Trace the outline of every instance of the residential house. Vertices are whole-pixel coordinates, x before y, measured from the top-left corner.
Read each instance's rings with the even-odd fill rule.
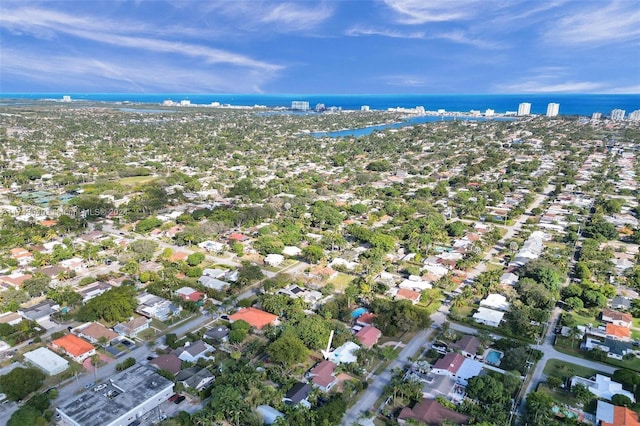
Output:
[[[39,324],[48,329],[57,325],[50,320],[50,316],[54,313],[59,311],[60,307],[58,304],[50,300],[46,299],[28,308],[19,308],[17,312],[19,314],[26,319],[38,322]]]
[[[203,275],[198,279],[198,283],[199,283],[208,288],[213,289],[218,291],[222,291],[231,285],[226,282],[210,276]]]
[[[581,345],[581,349],[588,350],[601,350],[607,353],[607,357],[619,360],[623,360],[624,356],[633,353],[633,348],[631,343],[609,338],[605,338],[603,342],[589,337],[588,336]]]
[[[596,426],[640,426],[640,419],[637,413],[625,407],[613,405],[604,401],[599,400],[597,401],[596,422]]]
[[[473,314],[473,319],[478,323],[479,323],[494,327],[498,327],[502,320],[505,314],[504,312],[490,309],[482,307],[479,307],[476,313]]]
[[[19,314],[15,312],[7,312],[0,314],[0,324],[8,324],[13,326],[18,324],[22,321],[23,317]]]
[[[175,375],[181,370],[182,360],[172,353],[168,354],[164,354],[160,355],[149,362],[149,364],[156,368],[160,370],[166,370]]]
[[[202,272],[202,275],[205,276],[218,279],[224,277],[224,276],[227,271],[228,270],[215,268],[213,269],[209,268],[205,268]]]
[[[136,312],[147,317],[153,318],[164,321],[177,314],[181,311],[182,307],[175,305],[170,301],[161,297],[147,293],[142,293],[136,297],[139,306],[136,308]]]
[[[356,319],[356,324],[362,326],[373,325],[374,319],[375,321],[376,315],[374,314],[369,312],[365,312]]]
[[[6,284],[11,286],[17,289],[20,289],[24,281],[28,280],[28,279],[32,278],[32,275],[19,272],[15,272],[9,275],[4,275],[0,276],[0,283]]]
[[[333,351],[329,351],[323,350],[321,351],[324,357],[332,362],[336,364],[348,364],[357,361],[357,356],[354,354],[361,348],[353,342],[348,341]]]
[[[509,304],[505,296],[499,294],[491,293],[484,299],[480,301],[480,307],[482,307],[498,311],[507,311],[509,308]]]
[[[184,346],[173,351],[176,356],[183,361],[192,362],[196,362],[200,359],[213,359],[213,357],[208,354],[215,350],[212,346],[206,343],[201,340],[194,342],[186,342]]]
[[[335,371],[336,365],[332,362],[324,360],[318,364],[309,371],[308,375],[311,379],[312,384],[320,390],[324,392],[329,392],[331,389],[338,381],[335,376]]]
[[[448,375],[456,379],[459,384],[466,386],[468,379],[479,375],[483,368],[484,364],[473,359],[467,358],[460,354],[453,352],[447,354],[433,365],[431,372],[434,374],[444,375]]]
[[[94,346],[88,342],[72,334],[68,334],[60,338],[56,339],[51,342],[53,348],[63,352],[72,358],[76,362],[80,363],[85,359],[95,354],[96,352]]]
[[[244,320],[251,326],[257,329],[261,329],[267,325],[276,325],[278,318],[278,316],[261,310],[253,307],[249,307],[247,308],[243,308],[229,317],[230,321]]]
[[[211,253],[221,253],[225,250],[226,244],[220,242],[210,241],[205,241],[197,245]]]
[[[85,303],[95,297],[96,297],[113,288],[112,286],[106,283],[102,282],[96,282],[88,285],[80,288],[76,292],[82,297],[83,303]]]
[[[382,334],[382,332],[377,328],[373,326],[365,326],[356,333],[355,337],[364,347],[369,348],[373,347],[378,341]]]
[[[182,287],[175,291],[175,295],[183,300],[188,301],[197,302],[206,298],[205,294],[194,289],[190,287]]]
[[[480,341],[477,337],[470,335],[464,335],[461,339],[451,345],[452,349],[459,351],[464,356],[469,358],[473,358],[476,356],[478,349],[481,345]]]
[[[596,374],[595,378],[591,379],[584,378],[577,376],[571,377],[571,389],[578,384],[582,384],[592,393],[598,398],[609,400],[616,394],[627,396],[631,401],[635,402],[635,398],[632,392],[623,389],[622,384],[612,381],[610,377],[598,374]]]
[[[269,425],[274,424],[278,418],[284,418],[284,414],[276,409],[268,405],[260,405],[256,407],[256,411],[259,413],[263,420],[264,424]]]
[[[627,297],[621,296],[616,296],[611,300],[610,305],[612,309],[625,310],[626,310],[630,309],[631,305],[631,299]]]
[[[338,272],[331,268],[327,266],[325,267],[318,265],[309,272],[309,276],[313,278],[330,280],[335,278],[338,276]]]
[[[310,409],[311,405],[307,398],[310,393],[312,389],[308,383],[296,382],[287,392],[282,400],[286,404],[295,406],[299,404]]]
[[[513,286],[517,284],[519,277],[515,274],[512,272],[506,272],[501,276],[500,280],[500,284],[503,285]]]
[[[465,394],[463,389],[452,376],[429,374],[422,380],[424,383],[422,390],[423,398],[434,399],[440,396],[444,397],[449,400],[456,403],[460,402],[463,398]]]
[[[200,391],[204,389],[212,383],[216,379],[207,368],[201,367],[189,367],[177,373],[175,380],[178,383],[182,383],[185,388],[191,388]]]
[[[64,260],[59,262],[59,265],[69,270],[72,270],[77,273],[82,272],[85,268],[86,267],[82,258],[74,257],[73,258]]]
[[[404,288],[399,288],[395,295],[395,299],[404,300],[409,300],[414,304],[418,303],[420,299],[421,293],[410,289]]]
[[[71,330],[73,333],[87,340],[93,344],[102,343],[100,344],[107,345],[121,337],[112,330],[97,322],[93,322],[91,323],[86,323]]]
[[[406,407],[402,409],[398,417],[398,424],[405,425],[407,420],[411,420],[430,425],[441,425],[445,422],[449,422],[460,425],[464,425],[469,424],[471,418],[445,407],[435,400],[431,399],[425,399],[415,404],[413,408]]]
[[[298,247],[294,246],[284,246],[282,253],[283,255],[291,257],[296,257],[301,255],[302,254],[302,250]]]
[[[626,327],[608,323],[606,326],[606,337],[616,340],[624,341],[626,342],[631,341],[631,333],[630,329]]]
[[[228,340],[229,328],[225,326],[218,326],[208,330],[204,333],[204,337],[212,340],[216,342],[224,342]]]
[[[632,315],[610,309],[603,309],[601,315],[601,320],[604,322],[609,323],[627,328],[631,328],[633,320],[633,316]]]
[[[278,294],[283,294],[288,296],[292,298],[300,298],[311,305],[313,305],[322,299],[323,295],[319,291],[313,290],[304,289],[299,286],[295,284],[292,284],[280,290],[279,289]]]
[[[132,317],[129,321],[122,323],[118,324],[112,329],[120,335],[134,338],[141,332],[149,328],[150,327],[151,319],[144,317],[140,316],[138,317]]]
[[[27,250],[23,248],[19,247],[20,248],[14,248],[10,250],[10,254],[12,258],[16,260],[20,266],[28,266],[33,259],[32,253]]]

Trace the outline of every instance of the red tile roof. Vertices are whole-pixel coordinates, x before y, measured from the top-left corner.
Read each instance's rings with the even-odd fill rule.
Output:
[[[438,369],[447,370],[455,375],[459,369],[464,361],[465,357],[457,353],[451,352],[446,355],[440,359],[434,364],[433,368]]]
[[[630,329],[625,327],[616,325],[610,323],[606,325],[606,335],[622,339],[630,339],[631,335]]]
[[[276,315],[269,313],[253,307],[244,308],[229,317],[232,321],[244,320],[252,326],[258,329],[262,329],[265,325],[272,324],[278,318]]]
[[[404,407],[400,413],[398,419],[402,420],[407,419],[413,419],[418,421],[421,423],[440,425],[446,420],[448,420],[456,424],[460,425],[469,423],[469,417],[447,408],[442,405],[435,400],[430,400],[424,399],[412,408]]]
[[[93,350],[94,350],[94,346],[82,339],[78,337],[71,334],[68,334],[60,338],[52,341],[52,344],[56,346],[65,350],[69,354],[75,358]]]
[[[333,374],[337,364],[324,360],[310,371],[310,375],[314,376],[312,380],[313,383],[319,386],[326,387],[336,379]]]
[[[354,335],[363,345],[367,347],[371,347],[378,342],[381,335],[381,331],[373,326],[365,326]]]
[[[397,291],[396,297],[404,299],[406,299],[414,301],[418,301],[420,298],[420,293],[412,290],[402,288]]]
[[[602,421],[601,426],[640,426],[639,417],[637,413],[625,407],[618,406],[614,406],[614,410],[613,423]]]

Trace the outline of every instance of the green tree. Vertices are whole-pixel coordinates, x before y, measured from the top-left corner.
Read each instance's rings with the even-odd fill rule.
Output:
[[[291,332],[287,332],[282,334],[279,338],[270,344],[267,348],[267,352],[272,362],[280,363],[288,367],[302,362],[308,357],[309,351],[301,339]]]
[[[616,406],[629,407],[633,406],[633,402],[628,396],[621,394],[614,394],[611,399],[611,403]]]
[[[187,264],[191,266],[196,266],[200,264],[205,259],[205,255],[204,254],[199,252],[196,252],[189,255],[188,256],[186,260],[187,260]]]
[[[0,392],[6,394],[8,399],[15,401],[22,399],[30,393],[35,391],[41,387],[46,375],[36,368],[25,368],[19,367],[12,370],[8,373],[0,377]]]
[[[48,276],[41,274],[35,274],[34,276],[24,281],[22,286],[24,291],[25,291],[32,297],[37,297],[47,293],[49,290],[49,285],[51,280]]]
[[[554,416],[552,409],[554,402],[552,398],[546,393],[542,391],[538,391],[528,394],[526,401],[526,409],[525,422],[532,426],[545,426],[551,424],[551,420]]]
[[[325,258],[324,250],[319,245],[312,244],[302,249],[302,255],[308,262],[313,263],[318,263]]]

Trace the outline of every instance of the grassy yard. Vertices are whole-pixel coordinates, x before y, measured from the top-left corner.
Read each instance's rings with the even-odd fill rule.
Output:
[[[632,323],[632,327],[640,329],[640,318],[634,318]]]
[[[337,277],[328,281],[330,283],[334,285],[337,292],[343,292],[351,281],[356,278],[354,276],[339,272]]]
[[[574,364],[567,363],[556,359],[549,359],[544,368],[543,373],[548,376],[556,377],[562,379],[563,381],[573,376],[579,376],[587,378],[594,376],[598,371],[589,368]]]
[[[118,181],[121,185],[128,186],[133,186],[150,182],[156,179],[156,177],[150,176],[134,176],[132,177],[128,177],[119,179]]]
[[[571,315],[575,320],[576,321],[576,325],[586,325],[590,324],[594,325],[594,324],[598,323],[598,321],[595,317],[587,315],[582,315],[572,311]]]
[[[557,337],[555,348],[560,352],[564,353],[585,359],[590,359],[586,356],[586,352],[580,350],[577,341],[572,349],[569,338]],[[640,358],[635,357],[635,358],[627,360],[618,360],[611,358],[607,358],[603,363],[611,365],[615,367],[625,368],[640,372]]]

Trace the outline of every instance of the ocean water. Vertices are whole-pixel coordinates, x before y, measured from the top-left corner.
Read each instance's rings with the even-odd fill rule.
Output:
[[[293,100],[308,101],[312,110],[318,104],[323,104],[327,107],[339,107],[345,110],[358,110],[365,104],[373,110],[383,110],[396,107],[413,108],[419,105],[430,111],[442,109],[452,112],[467,112],[474,109],[483,112],[487,109],[493,109],[498,114],[517,111],[519,102],[531,102],[531,114],[546,114],[547,103],[560,103],[560,115],[573,115],[588,116],[597,111],[606,116],[614,109],[624,109],[627,113],[640,109],[640,94],[512,94],[476,95],[386,94],[359,94],[355,95],[327,94],[194,94],[159,93],[154,94],[136,93],[0,93],[0,104],[17,103],[23,101],[50,99],[61,100],[64,95],[68,95],[75,101],[129,102],[133,103],[160,104],[165,100],[179,101],[188,100],[193,104],[210,104],[214,102],[236,106],[245,106],[262,105],[270,108],[279,107],[290,107]]]

